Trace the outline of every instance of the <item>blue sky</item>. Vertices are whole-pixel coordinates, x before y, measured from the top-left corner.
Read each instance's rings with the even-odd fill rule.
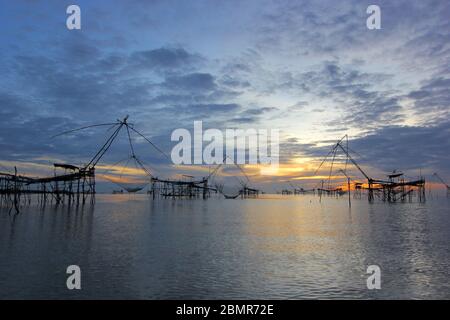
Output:
[[[176,128],[192,128],[194,120],[203,120],[204,126],[214,128],[280,128],[282,140],[280,149],[282,164],[287,169],[275,177],[264,177],[265,181],[281,182],[311,174],[318,158],[327,152],[328,145],[345,134],[350,136],[352,148],[362,155],[360,160],[374,175],[400,168],[415,176],[421,170],[425,175],[437,171],[449,179],[450,121],[450,3],[446,1],[100,1],[0,1],[1,44],[0,73],[0,163],[3,169],[10,169],[13,163],[20,163],[24,172],[42,172],[53,161],[82,163],[92,156],[105,135],[104,131],[91,131],[58,139],[49,139],[53,135],[67,129],[95,123],[109,122],[129,114],[134,125],[168,153],[173,145],[169,134]],[[141,141],[136,140],[138,151],[160,176],[169,176],[176,171],[165,163],[163,158]],[[66,30],[66,6],[76,4],[81,7],[82,30]],[[366,25],[366,8],[371,3],[381,7],[381,30],[367,30]],[[126,141],[118,141],[104,163],[114,163],[126,153]]]

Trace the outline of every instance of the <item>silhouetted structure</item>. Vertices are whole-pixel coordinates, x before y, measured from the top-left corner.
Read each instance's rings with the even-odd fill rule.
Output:
[[[392,202],[411,200],[415,195],[420,203],[426,201],[425,194],[425,179],[421,177],[419,179],[410,181],[405,180],[403,173],[394,172],[388,175],[387,180],[375,179],[369,176],[354,159],[351,155],[348,145],[348,137],[347,134],[334,145],[329,153],[325,157],[317,169],[315,173],[316,174],[328,158],[332,156],[330,171],[328,182],[328,188],[324,188],[322,183],[322,188],[319,188],[319,194],[325,193],[329,195],[341,195],[345,193],[341,188],[330,188],[330,182],[334,164],[339,150],[343,152],[345,156],[345,170],[340,169],[347,179],[348,189],[350,190],[349,176],[346,174],[347,164],[348,162],[352,163],[357,170],[363,175],[367,182],[367,187],[360,183],[354,185],[357,191],[356,196],[360,198],[361,190],[366,189],[369,202],[373,202],[376,196],[383,201]],[[346,143],[344,144],[344,139]]]
[[[5,173],[0,173],[0,187],[1,203],[15,208],[17,213],[21,203],[31,202],[31,196],[36,194],[39,203],[43,205],[48,202],[59,204],[65,203],[70,204],[74,204],[85,203],[89,198],[91,202],[95,202],[95,167],[109,149],[121,130],[125,127],[129,141],[132,156],[142,169],[151,177],[150,173],[135,154],[133,145],[131,139],[130,131],[133,131],[143,138],[161,152],[152,142],[127,123],[128,115],[122,120],[118,120],[114,123],[107,123],[88,126],[64,132],[53,137],[55,137],[94,127],[107,126],[114,129],[112,133],[93,157],[88,163],[82,167],[68,164],[54,163],[54,175],[50,177],[36,178],[19,175],[15,167],[15,174]]]
[[[436,173],[432,174],[446,187],[447,193],[447,197],[450,197],[450,186]]]

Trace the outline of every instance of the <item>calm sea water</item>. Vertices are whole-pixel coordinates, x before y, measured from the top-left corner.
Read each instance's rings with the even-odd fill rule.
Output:
[[[292,196],[281,199],[269,196],[265,199],[235,200],[216,199],[202,200],[149,200],[146,195],[98,195],[96,205],[80,207],[48,206],[44,209],[31,206],[14,216],[0,210],[0,298],[76,299],[107,298],[171,299],[237,299],[368,298],[411,299],[450,298],[450,201],[444,197],[431,199],[425,204],[414,203],[394,204],[377,203],[369,205],[366,200],[354,200],[350,211],[345,199],[326,198],[320,203],[314,196]],[[69,291],[66,287],[66,267],[73,264],[80,265],[82,289]],[[368,290],[366,286],[366,267],[374,264],[381,267],[381,290]]]

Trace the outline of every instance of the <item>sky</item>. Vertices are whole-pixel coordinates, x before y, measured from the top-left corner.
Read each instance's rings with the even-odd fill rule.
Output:
[[[95,128],[70,135],[51,138],[56,134],[73,128],[114,121],[127,115],[135,127],[169,155],[174,144],[169,137],[177,127],[192,130],[194,121],[201,120],[205,128],[280,129],[280,169],[270,175],[262,175],[256,167],[246,166],[252,182],[273,191],[293,181],[298,185],[313,186],[329,172],[316,173],[316,168],[333,143],[346,134],[355,158],[371,176],[379,177],[398,169],[412,178],[422,175],[430,177],[434,171],[450,182],[450,4],[447,0],[405,1],[266,1],[212,1],[131,0],[127,1],[0,1],[0,171],[11,171],[15,164],[22,173],[34,175],[52,174],[52,162],[63,162],[78,165],[88,162],[108,135],[107,128]],[[155,176],[167,178],[187,173],[197,176],[205,175],[211,168],[173,165],[141,138],[133,137],[137,152]],[[126,137],[121,136],[98,166],[105,175],[119,172],[111,165],[118,162],[121,174],[133,180],[133,170],[122,162],[129,154]],[[367,6],[377,4],[381,10],[381,30],[369,30],[366,26]],[[81,30],[68,30],[66,9],[71,3],[81,7]],[[354,168],[350,175],[362,178]]]

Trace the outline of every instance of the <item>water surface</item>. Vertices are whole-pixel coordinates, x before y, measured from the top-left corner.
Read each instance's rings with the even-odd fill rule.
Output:
[[[24,207],[19,215],[10,214],[4,209],[0,211],[0,298],[77,299],[133,298],[142,299],[265,299],[367,298],[412,299],[450,298],[449,270],[450,264],[450,201],[444,197],[428,200],[426,204],[414,203],[387,204],[379,202],[369,205],[366,200],[353,200],[351,211],[345,199],[324,198],[321,204],[316,196],[291,196],[282,198],[267,195],[265,199],[231,200],[220,199],[194,200],[149,199],[146,195],[98,195],[96,204],[82,207],[48,206],[44,209],[34,206]],[[82,273],[82,289],[69,291],[66,287],[66,267],[73,264],[79,265]],[[382,290],[368,290],[366,286],[366,267],[374,264],[379,265],[382,273]]]

